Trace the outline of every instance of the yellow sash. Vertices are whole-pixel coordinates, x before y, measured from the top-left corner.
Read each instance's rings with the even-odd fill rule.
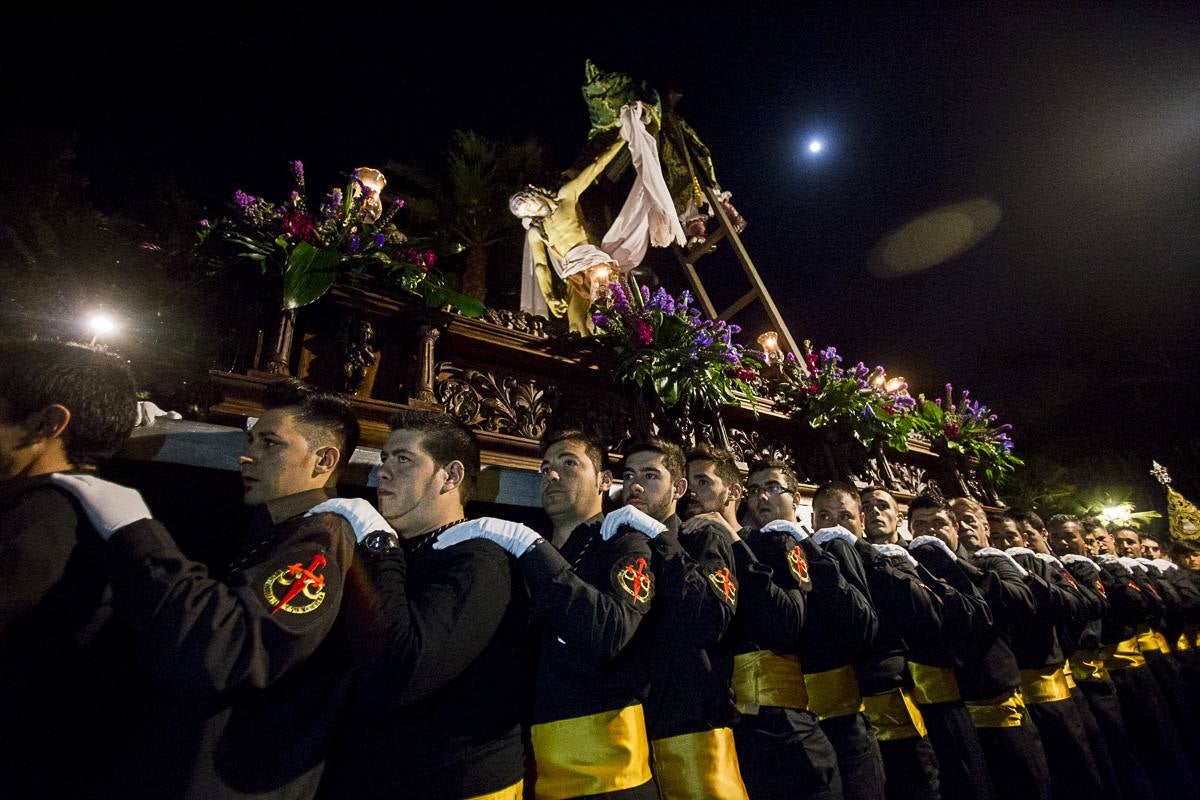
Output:
[[[863,700],[854,668],[848,664],[831,670],[815,673],[804,673],[804,680],[809,699],[809,710],[815,713],[821,720],[858,713],[864,710]]]
[[[1154,635],[1161,653],[1168,655],[1172,652],[1167,638],[1161,632],[1155,631]]]
[[[1106,665],[1110,672],[1128,668],[1140,668],[1145,666],[1145,659],[1138,642],[1138,637],[1135,636],[1120,642],[1111,649],[1106,658]]]
[[[1070,692],[1062,667],[1044,667],[1036,669],[1021,669],[1021,694],[1025,702],[1030,704],[1054,702],[1070,699]]]
[[[866,715],[876,729],[877,738],[881,741],[890,741],[925,737],[926,729],[922,715],[907,690],[903,688],[897,688],[883,694],[864,696],[863,701]]]
[[[735,656],[731,685],[739,712],[745,714],[757,714],[762,706],[807,710],[809,700],[799,657],[795,655],[783,655],[767,650],[759,650]]]
[[[522,780],[513,785],[503,789],[483,795],[475,796],[467,800],[522,800],[524,784]]]
[[[1192,646],[1187,633],[1181,633],[1176,643],[1175,649],[1180,652],[1192,649]]]
[[[532,725],[530,733],[536,762],[537,776],[534,788],[536,800],[561,800],[640,786],[650,780],[649,751],[643,711],[640,703],[622,709],[602,712],[598,714]]]
[[[957,701],[962,699],[954,670],[948,667],[940,667],[921,664],[909,661],[907,666],[914,683],[911,696],[920,705]]]
[[[1076,683],[1073,674],[1069,659],[1066,659],[1062,669],[1068,691],[1076,688]]]
[[[1137,627],[1136,639],[1138,647],[1142,653],[1153,652],[1160,652],[1160,645],[1155,631],[1146,625],[1141,625]]]
[[[978,701],[964,701],[976,728],[1020,727],[1026,719],[1025,703],[1019,690],[1014,690],[990,699]]]
[[[661,800],[749,800],[740,773],[732,731],[727,727],[654,740],[651,744],[653,770]]]
[[[1069,660],[1071,674],[1076,681],[1106,681],[1109,677],[1102,651],[1094,649],[1082,649],[1076,651]]]

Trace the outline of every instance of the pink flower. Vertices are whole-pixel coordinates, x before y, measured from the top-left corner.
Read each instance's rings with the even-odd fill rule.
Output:
[[[744,381],[751,381],[758,377],[757,373],[754,369],[747,367],[740,367],[734,372],[737,378]]]
[[[648,346],[654,343],[654,333],[653,326],[646,320],[640,319],[635,321],[634,326],[634,339],[637,344],[644,346]]]
[[[960,429],[958,424],[954,423],[947,423],[944,427],[944,431],[948,439],[952,440],[956,439]]]

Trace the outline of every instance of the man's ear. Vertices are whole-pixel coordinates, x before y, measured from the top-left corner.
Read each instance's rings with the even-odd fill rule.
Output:
[[[601,472],[599,476],[599,493],[606,496],[612,487],[613,479],[611,471],[606,469]]]
[[[465,477],[465,467],[461,461],[456,460],[450,462],[443,468],[447,475],[446,479],[442,485],[441,492],[445,493],[453,491],[461,486]]]
[[[314,467],[314,477],[333,472],[337,467],[340,462],[340,450],[335,446],[330,445],[318,448],[315,452],[317,457]]]
[[[61,437],[69,426],[72,416],[68,408],[60,404],[52,404],[31,416],[30,420],[29,433],[41,439],[52,439]]]
[[[686,495],[688,487],[688,482],[686,478],[681,478],[674,482],[674,499],[678,500],[682,498]]]
[[[729,488],[729,497],[734,502],[740,502],[745,496],[745,487],[739,482],[734,482]]]

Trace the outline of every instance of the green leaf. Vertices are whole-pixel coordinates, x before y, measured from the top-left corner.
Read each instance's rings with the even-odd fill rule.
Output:
[[[331,286],[343,270],[344,255],[334,250],[314,247],[303,242],[296,245],[289,254],[283,278],[283,309],[296,308],[310,304],[320,298]]]

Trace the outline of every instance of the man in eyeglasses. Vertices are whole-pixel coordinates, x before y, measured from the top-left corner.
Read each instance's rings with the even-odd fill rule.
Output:
[[[775,584],[789,592],[802,591],[808,606],[800,640],[795,646],[776,650],[760,631],[742,640],[743,651],[735,659],[733,687],[742,718],[734,731],[750,794],[755,798],[841,798],[849,787],[843,785],[837,755],[810,705],[810,691],[805,679],[805,670],[827,675],[850,664],[844,653],[858,650],[875,635],[876,617],[866,597],[843,578],[835,558],[823,552],[795,518],[799,503],[796,474],[786,462],[771,460],[751,463],[746,483],[746,503],[754,526],[742,536],[757,560],[771,568]],[[819,697],[824,703],[837,694],[836,687]],[[803,671],[799,660],[802,653],[805,660]]]

